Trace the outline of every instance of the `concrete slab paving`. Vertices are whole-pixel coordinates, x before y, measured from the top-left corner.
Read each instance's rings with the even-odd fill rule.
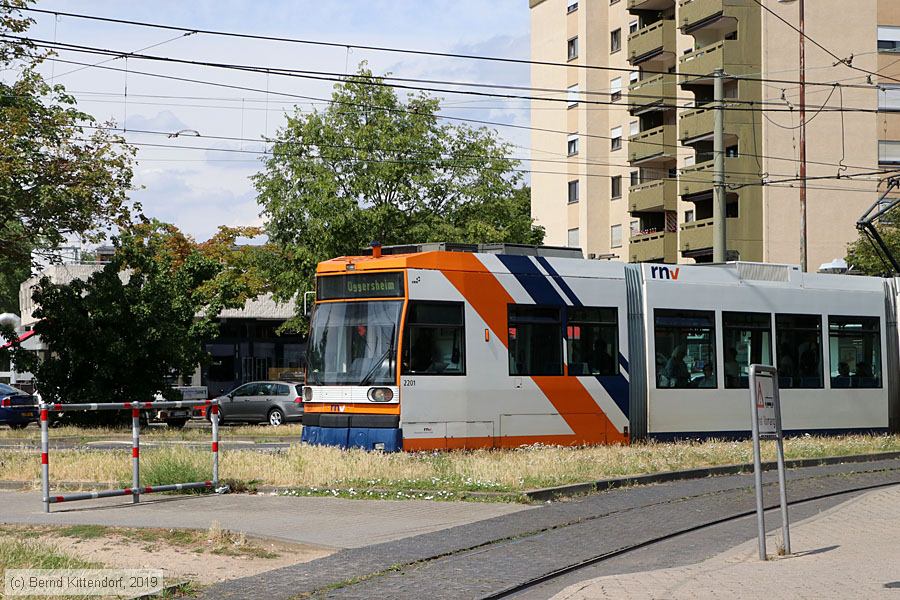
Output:
[[[792,556],[776,557],[766,562],[759,561],[756,540],[743,544],[700,563],[672,568],[600,577],[572,585],[555,595],[553,600],[590,600],[613,599],[619,600],[657,598],[673,599],[724,598],[731,600],[765,598],[769,600],[804,598],[897,598],[900,585],[900,485],[867,493],[796,524],[791,528]],[[767,537],[768,552],[773,555],[780,541],[780,529]],[[769,520],[766,525],[773,526],[778,522]]]
[[[131,504],[129,498],[116,498],[52,505],[50,514],[44,514],[39,492],[0,492],[0,522],[32,524],[95,524],[130,527],[207,528],[216,520],[225,529],[257,536],[336,549],[357,548],[468,524],[529,509],[520,504],[460,502],[356,500],[322,497],[292,497],[242,494],[190,496],[157,496],[144,498],[138,505]]]

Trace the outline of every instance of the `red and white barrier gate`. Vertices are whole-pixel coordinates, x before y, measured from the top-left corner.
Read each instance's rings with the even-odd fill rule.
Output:
[[[45,512],[50,512],[50,504],[107,497],[132,496],[133,503],[138,503],[141,494],[203,488],[217,488],[219,481],[219,469],[218,400],[188,400],[181,401],[110,403],[53,404],[40,404],[42,483],[43,500]],[[128,488],[51,496],[49,477],[49,412],[95,411],[96,410],[132,410],[132,458],[133,470],[132,487]],[[141,487],[140,482],[140,411],[164,408],[189,408],[198,406],[209,406],[212,429],[212,446],[213,472],[211,481],[179,483],[164,485]]]

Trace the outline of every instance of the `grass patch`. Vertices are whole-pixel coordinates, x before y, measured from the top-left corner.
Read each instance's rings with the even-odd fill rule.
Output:
[[[34,569],[78,569],[101,568],[102,565],[65,554],[51,544],[32,539],[17,539],[3,536],[0,540],[0,570],[25,568]]]
[[[264,425],[222,425],[219,430],[220,440],[224,441],[240,439],[258,442],[270,442],[299,441],[302,429],[302,425],[293,423],[275,427]],[[108,427],[88,428],[73,426],[62,426],[50,430],[50,439],[65,439],[81,442],[108,440],[131,440],[131,427]],[[211,438],[211,430],[209,424],[203,420],[201,427],[189,427],[178,429],[154,425],[142,428],[141,439],[148,441],[208,442]],[[40,428],[33,424],[22,430],[13,430],[6,427],[0,427],[0,441],[11,442],[40,442]]]
[[[167,448],[145,453],[146,459],[141,461],[140,481],[142,485],[156,486],[177,483],[198,482],[210,480],[212,476],[211,456],[208,450],[203,452],[206,458],[205,464],[196,460],[196,450],[181,448]],[[197,492],[200,490],[186,490],[186,492]]]
[[[705,442],[656,443],[578,448],[533,446],[510,450],[484,450],[431,453],[382,453],[300,445],[269,451],[231,450],[220,453],[220,475],[235,490],[252,490],[259,484],[291,489],[295,495],[330,495],[359,498],[480,499],[514,499],[528,489],[673,470],[752,462],[752,447],[749,441],[709,441]],[[51,451],[50,468],[52,481],[131,481],[131,458],[125,451]],[[210,479],[211,461],[209,450],[180,446],[171,448],[149,448],[142,452],[142,484],[157,485]],[[828,437],[801,436],[785,440],[785,454],[788,459],[822,457],[900,451],[900,435],[855,435]],[[0,479],[39,482],[39,454],[29,450],[0,450]],[[775,460],[775,443],[765,442],[763,448],[763,460]],[[471,496],[472,492],[490,493],[484,497]]]
[[[107,526],[95,525],[71,525],[63,528],[59,530],[58,535],[66,537],[70,537],[84,540],[89,539],[94,539],[102,537],[106,535],[108,530]]]

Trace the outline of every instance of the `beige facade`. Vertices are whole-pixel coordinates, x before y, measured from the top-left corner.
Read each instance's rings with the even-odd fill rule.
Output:
[[[568,97],[582,102],[532,101],[534,173],[532,177],[532,214],[547,231],[546,244],[580,246],[588,257],[614,257],[635,262],[709,262],[712,257],[713,78],[709,74],[719,67],[726,73],[725,97],[734,100],[725,115],[726,179],[727,185],[726,234],[729,259],[797,264],[800,260],[799,124],[799,34],[777,17],[799,26],[799,1],[762,0],[772,14],[749,0],[530,0],[533,60],[566,65],[532,65],[532,87],[568,91]],[[900,162],[900,87],[881,90],[867,84],[867,74],[842,64],[807,40],[807,170],[808,182],[808,268],[845,256],[847,243],[856,238],[855,221],[878,196],[877,176],[863,175]],[[895,0],[855,0],[851,12],[843,0],[806,0],[806,34],[840,57],[852,57],[852,66],[882,74],[871,81],[886,86],[891,76],[900,80],[900,3]],[[566,168],[546,168],[540,159],[557,160],[566,156]],[[897,48],[890,47],[884,38],[897,37]]]

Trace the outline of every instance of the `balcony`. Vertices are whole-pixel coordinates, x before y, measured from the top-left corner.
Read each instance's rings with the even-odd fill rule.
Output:
[[[714,218],[700,220],[681,224],[679,236],[679,251],[686,253],[693,253],[705,250],[712,250],[713,244]],[[726,218],[726,226],[727,246],[731,248],[735,242],[734,237],[729,234],[737,228],[740,219],[734,218]],[[727,258],[733,254],[733,250],[728,250],[726,254],[726,260],[738,260],[735,258]]]
[[[704,140],[712,140],[714,132],[715,116],[716,108],[708,106],[684,112],[679,116],[679,138],[683,143],[687,140],[697,141]],[[739,129],[742,125],[752,126],[753,113],[749,111],[726,111],[724,117],[724,129],[726,137],[733,137],[742,135]]]
[[[712,193],[714,177],[714,161],[711,160],[681,169],[679,184],[679,192],[681,196],[692,196],[704,193]],[[727,183],[732,184],[759,182],[760,178],[757,174],[759,169],[753,157],[725,157],[725,174]]]
[[[675,3],[675,0],[628,0],[627,5],[627,9],[630,11],[657,10],[663,10],[674,7]]]
[[[674,211],[677,207],[677,194],[678,190],[676,180],[663,179],[648,182],[629,188],[628,202],[630,212],[649,212]]]
[[[635,65],[653,56],[666,52],[674,55],[676,51],[675,41],[676,37],[676,29],[674,20],[660,20],[629,35],[628,40],[628,59],[630,64]]]
[[[713,230],[714,218],[708,218],[687,223],[683,223],[680,227],[679,244],[680,251],[684,252],[700,250],[713,247]]]
[[[747,4],[744,0],[683,0],[679,1],[678,18],[682,30],[688,31],[705,22],[711,21],[721,16],[734,16],[734,8]]]
[[[641,163],[671,160],[675,158],[677,150],[676,127],[672,125],[665,125],[639,133],[629,138],[629,161],[633,163]]]
[[[732,75],[743,74],[751,71],[753,66],[746,63],[747,57],[752,56],[747,43],[740,40],[724,40],[698,49],[679,58],[679,72],[688,74],[681,76],[680,84],[697,83],[711,84],[713,80],[712,74],[718,69],[722,69]]]
[[[656,232],[631,236],[629,246],[629,262],[663,262],[674,263],[677,259],[677,236],[675,232]]]
[[[676,97],[677,90],[674,76],[661,74],[631,84],[628,89],[628,101],[630,114],[638,114],[652,110],[667,110],[673,103],[670,99]]]

